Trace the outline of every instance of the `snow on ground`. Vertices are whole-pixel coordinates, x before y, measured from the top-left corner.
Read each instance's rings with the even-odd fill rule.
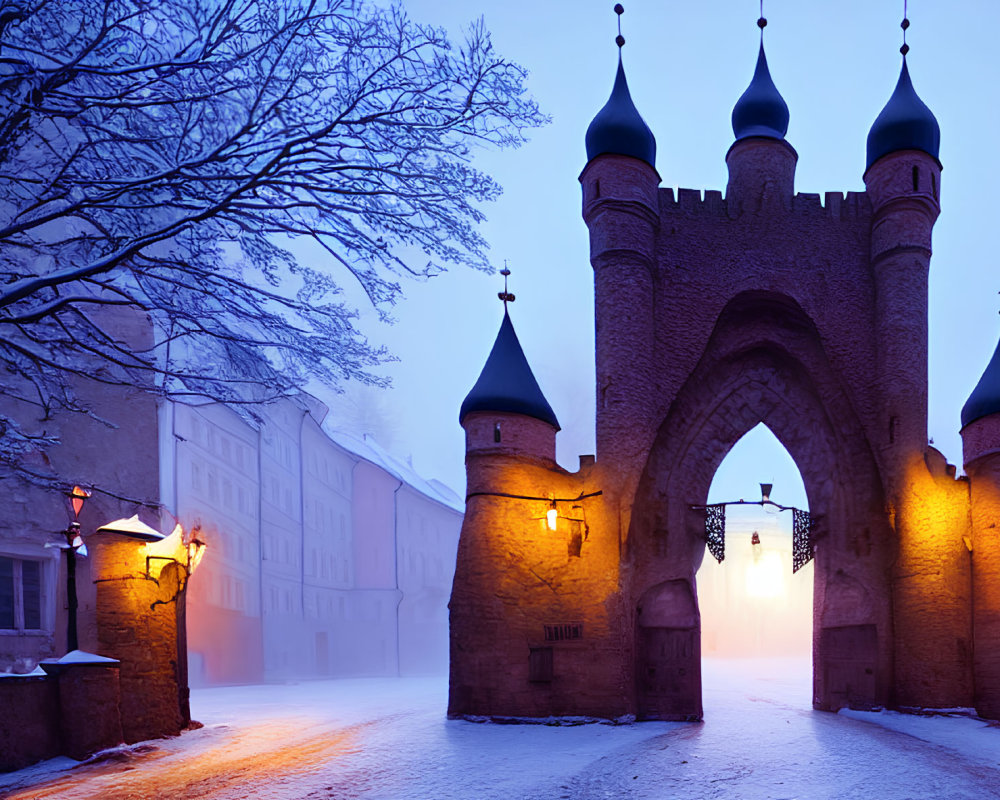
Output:
[[[706,660],[704,665],[705,723],[558,726],[482,724],[444,719],[447,690],[445,679],[363,679],[197,690],[192,693],[192,712],[206,726],[173,739],[143,743],[82,766],[61,758],[0,778],[0,795],[13,799],[270,798],[277,800],[503,800],[629,798],[737,798],[747,800],[874,798],[881,800],[1000,797],[1000,729],[967,717],[918,717],[891,713],[819,713],[810,708],[810,673],[808,660]]]

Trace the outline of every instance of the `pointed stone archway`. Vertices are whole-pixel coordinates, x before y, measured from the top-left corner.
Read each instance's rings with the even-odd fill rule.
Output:
[[[678,394],[656,436],[637,490],[623,560],[622,584],[625,595],[635,600],[636,674],[642,676],[653,671],[691,674],[700,671],[700,651],[674,651],[670,657],[686,663],[651,664],[641,642],[651,636],[642,599],[663,582],[684,582],[695,599],[695,574],[705,556],[704,515],[691,506],[705,502],[713,476],[724,457],[740,438],[759,423],[765,423],[790,454],[801,472],[815,524],[814,697],[818,708],[837,708],[843,695],[855,706],[868,707],[887,704],[892,666],[891,589],[885,569],[892,538],[884,519],[871,513],[884,507],[883,493],[875,462],[864,431],[828,362],[815,326],[793,300],[774,293],[744,293],[729,303],[719,319],[701,362]],[[700,701],[675,708],[642,696],[640,688],[636,703],[641,718],[677,719],[700,713]],[[845,636],[858,638],[857,666],[837,664],[829,653],[832,635],[838,645]],[[677,604],[678,616],[701,628],[695,600],[695,614]],[[659,616],[658,628],[682,627]],[[851,677],[857,669],[866,679],[860,682]],[[838,590],[847,584],[855,590],[845,593]]]

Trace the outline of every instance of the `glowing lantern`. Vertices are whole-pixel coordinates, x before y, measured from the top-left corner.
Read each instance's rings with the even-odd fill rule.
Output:
[[[758,598],[772,598],[784,595],[786,590],[783,564],[779,553],[775,551],[759,552],[759,548],[755,548],[755,556],[752,562],[746,567],[746,590],[748,596]]]
[[[551,506],[546,513],[547,524],[550,531],[556,531],[557,529],[558,514],[555,502],[553,500]]]
[[[84,489],[78,485],[75,485],[70,494],[71,504],[75,518],[78,518],[81,511],[87,498],[91,497],[91,492]]]
[[[188,571],[190,575],[197,567],[205,553],[206,544],[197,538],[193,538],[188,544]]]

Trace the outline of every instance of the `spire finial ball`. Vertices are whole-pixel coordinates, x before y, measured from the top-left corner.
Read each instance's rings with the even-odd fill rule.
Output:
[[[765,28],[767,24],[767,19],[762,16],[757,20],[757,24],[759,28],[763,30],[763,28]]]
[[[908,18],[904,17],[901,23],[901,27],[904,31],[907,30],[910,25]]]
[[[619,16],[623,14],[624,12],[624,7],[619,3],[614,6],[614,12]]]

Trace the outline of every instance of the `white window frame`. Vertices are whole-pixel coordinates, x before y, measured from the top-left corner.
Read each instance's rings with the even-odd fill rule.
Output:
[[[52,551],[39,552],[36,546],[19,547],[6,542],[0,551],[0,557],[12,559],[14,563],[14,628],[0,628],[0,636],[48,635],[54,631],[55,591],[58,574],[58,557],[63,552],[59,549]],[[21,565],[25,561],[39,562],[40,572],[40,628],[25,628],[23,612],[23,579]]]

